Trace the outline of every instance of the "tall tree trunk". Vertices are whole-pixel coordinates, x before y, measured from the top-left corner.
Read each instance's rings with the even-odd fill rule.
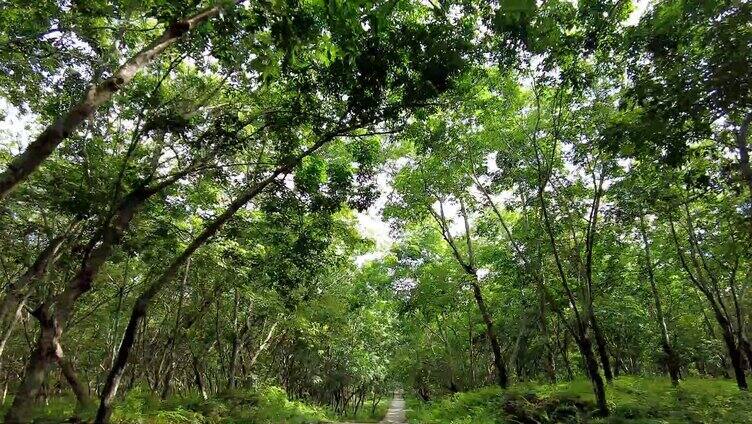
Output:
[[[520,327],[510,359],[509,363],[515,367],[515,372],[517,377],[517,381],[524,381],[525,377],[524,365],[520,359],[521,354],[528,330],[529,321],[528,314],[523,311],[521,319]]]
[[[485,303],[479,283],[479,278],[476,265],[469,222],[468,215],[465,206],[464,200],[460,196],[460,210],[463,220],[465,229],[468,254],[468,262],[464,267],[466,271],[471,277],[471,283],[475,300],[486,327],[486,331],[492,351],[494,359],[494,363],[497,373],[497,384],[503,389],[508,388],[508,375],[506,367],[496,335],[492,318],[486,307]],[[458,259],[460,259],[457,249],[455,249]],[[449,229],[447,226],[446,231],[450,237]],[[442,208],[442,219],[444,219],[443,206]]]
[[[11,336],[16,324],[20,319],[25,305],[26,299],[24,299],[17,303],[15,312],[9,321],[0,341],[0,366],[2,363],[2,355],[4,351],[6,345]]]
[[[479,284],[475,279],[471,283],[475,300],[486,327],[486,333],[492,350],[494,363],[497,373],[497,383],[501,388],[506,389],[508,386],[508,377],[506,367],[503,360],[499,343],[495,333],[492,319],[486,307]]]
[[[78,380],[71,366],[64,357],[60,339],[61,333],[57,328],[57,322],[51,314],[47,305],[43,304],[40,308],[36,309],[33,313],[40,323],[40,331],[39,340],[29,359],[23,380],[18,388],[11,407],[6,414],[4,422],[9,424],[24,423],[30,422],[31,408],[35,399],[40,395],[50,367],[55,362],[61,364],[65,377],[71,385],[77,398],[79,408],[84,407],[88,402],[88,394]]]
[[[66,242],[78,226],[80,221],[74,219],[63,234],[51,240],[47,246],[41,251],[31,266],[18,278],[8,287],[6,295],[0,304],[0,323],[4,323],[13,311],[17,310],[19,304],[24,299],[30,285],[44,278],[47,274],[52,264],[58,259],[62,245]]]
[[[597,319],[591,302],[589,313],[590,322],[594,337],[595,337],[598,354],[604,371],[604,376],[606,377],[606,381],[610,384],[612,382],[613,378],[612,370],[609,356],[608,354],[607,343]]]
[[[722,337],[726,346],[731,360],[731,364],[737,384],[740,390],[748,391],[748,386],[744,369],[743,359],[741,350],[735,338],[729,322],[716,311],[716,317],[720,325],[722,333]]]
[[[54,362],[56,356],[53,348],[55,332],[51,324],[41,326],[39,338],[42,342],[38,344],[29,357],[24,376],[14,396],[12,405],[5,415],[4,422],[8,424],[18,424],[30,422],[30,415],[33,402],[39,394],[46,378],[49,368]],[[47,319],[48,311],[44,311],[42,318]],[[34,311],[38,314],[42,314],[42,311]]]
[[[161,36],[154,40],[113,72],[111,77],[100,83],[91,85],[83,99],[59,117],[54,123],[49,126],[27,147],[25,151],[13,158],[4,172],[0,176],[0,201],[18,184],[35,171],[46,158],[50,156],[60,143],[67,138],[87,119],[93,116],[97,109],[110,100],[113,95],[132,80],[134,76],[167,48],[176,42],[184,35],[205,21],[220,13],[222,8],[219,4],[202,10],[195,14],[176,22],[164,31]]]
[[[577,339],[577,343],[583,356],[588,374],[590,379],[593,384],[593,389],[600,415],[605,416],[609,414],[606,397],[604,382],[600,374],[598,367],[598,363],[592,348],[592,344],[589,339],[584,328],[580,335]]]
[[[539,294],[539,302],[538,319],[540,334],[544,341],[545,352],[544,365],[548,381],[551,383],[556,383],[556,370],[555,353],[551,343],[548,328],[548,324],[546,316],[546,301],[545,294],[541,291]]]
[[[204,400],[208,400],[208,397],[204,382],[200,365],[199,361],[196,355],[195,355],[191,349],[192,368],[194,375],[194,380],[198,390]]]
[[[59,365],[66,380],[71,387],[77,400],[77,410],[79,411],[90,404],[91,400],[90,399],[88,388],[81,383],[75,371],[71,362],[66,358],[58,356],[57,360]]]
[[[261,354],[269,348],[271,344],[272,338],[279,323],[279,321],[275,321],[270,327],[265,338],[264,338],[251,358],[248,368],[250,369],[254,367]]]
[[[673,386],[678,386],[680,378],[680,370],[678,358],[671,344],[669,337],[665,318],[659,293],[655,279],[650,244],[643,215],[640,215],[640,230],[643,241],[645,253],[646,267],[650,284],[656,311],[656,315],[661,337],[661,345],[666,357],[666,362],[671,381]]]
[[[190,257],[186,262],[183,278],[181,282],[178,305],[173,333],[173,335],[170,339],[167,358],[167,369],[164,373],[163,386],[163,390],[161,395],[161,399],[166,399],[169,395],[173,371],[175,366],[174,361],[174,349],[179,340],[180,333],[182,330],[180,325],[182,318],[183,300],[190,268]]]
[[[236,376],[237,360],[240,343],[238,324],[238,317],[240,297],[237,288],[235,288],[234,293],[233,322],[233,335],[231,347],[231,352],[228,367],[228,380],[227,387],[229,389],[234,389],[236,384],[235,378]]]

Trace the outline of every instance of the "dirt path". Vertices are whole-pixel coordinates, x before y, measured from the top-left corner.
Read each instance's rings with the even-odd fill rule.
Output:
[[[405,402],[403,398],[401,393],[396,393],[384,418],[380,423],[387,424],[402,424],[406,423]]]
[[[406,424],[405,403],[404,399],[401,392],[396,392],[391,402],[388,410],[384,418],[380,423],[383,424]],[[344,424],[359,424],[357,423],[341,423]]]

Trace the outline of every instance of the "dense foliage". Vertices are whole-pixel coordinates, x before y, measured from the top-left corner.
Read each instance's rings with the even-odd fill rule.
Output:
[[[710,422],[748,421],[747,379],[752,369],[752,344],[747,333],[752,272],[752,180],[748,131],[752,118],[752,2],[740,0],[547,0],[505,0],[37,1],[0,1],[0,274],[0,376],[5,423],[74,417],[95,422],[304,422],[347,419],[378,420],[396,388],[406,391],[416,422],[578,422],[592,418]],[[375,241],[363,222],[376,222]]]

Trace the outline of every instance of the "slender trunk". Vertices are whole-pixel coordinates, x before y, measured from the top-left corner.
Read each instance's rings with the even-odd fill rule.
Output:
[[[492,319],[486,307],[479,284],[476,280],[471,282],[476,303],[484,321],[486,329],[486,333],[492,349],[494,363],[497,373],[497,383],[501,388],[506,389],[508,386],[508,377],[506,367],[503,360],[499,343],[495,333]]]
[[[752,346],[747,338],[745,334],[741,333],[738,338],[738,344],[740,349],[744,354],[747,360],[748,365],[752,370]]]
[[[745,374],[742,353],[738,344],[737,343],[732,330],[728,321],[716,311],[716,317],[720,325],[722,333],[722,337],[727,348],[731,362],[731,364],[737,384],[740,390],[748,391],[748,386]]]
[[[279,321],[275,321],[271,326],[266,336],[255,352],[250,361],[248,369],[253,368],[262,353],[270,347],[272,338],[278,325]]]
[[[14,157],[0,177],[0,201],[22,181],[35,171],[46,158],[50,156],[60,143],[73,134],[84,121],[88,119],[118,91],[133,80],[134,76],[167,48],[176,42],[184,35],[205,21],[220,13],[221,7],[217,5],[202,10],[191,16],[176,22],[164,31],[161,36],[154,40],[113,72],[111,77],[98,84],[92,84],[83,98],[43,131],[22,153]]]
[[[80,382],[71,362],[67,358],[58,357],[58,363],[66,380],[71,387],[77,400],[78,410],[89,405],[91,401],[89,395],[88,388],[86,387]]]
[[[182,317],[183,300],[189,272],[190,268],[190,258],[186,263],[184,274],[181,284],[178,305],[173,333],[173,335],[170,340],[167,358],[167,371],[163,374],[165,374],[163,382],[163,390],[161,395],[161,399],[165,399],[169,396],[171,382],[174,368],[174,350],[179,338],[179,334],[181,331],[180,324]]]
[[[539,304],[538,317],[539,329],[544,342],[545,351],[544,366],[548,381],[552,383],[556,383],[556,364],[553,350],[548,330],[548,325],[546,317],[546,303],[545,294],[541,291],[539,294]]]
[[[22,299],[16,306],[16,310],[12,318],[8,324],[6,329],[2,336],[2,340],[0,340],[0,366],[2,363],[1,359],[6,345],[11,336],[15,326],[21,317],[26,300],[27,299]]]
[[[39,342],[32,352],[27,364],[24,377],[15,394],[12,405],[5,415],[4,422],[8,424],[18,424],[30,422],[31,410],[35,399],[40,395],[50,367],[59,357],[56,349],[59,345],[58,333],[55,328],[55,324],[45,304],[32,313],[40,322]]]
[[[613,378],[612,370],[608,353],[607,343],[599,324],[591,303],[589,313],[589,317],[592,330],[596,341],[596,345],[599,357],[600,358],[606,380],[609,384],[612,382]]]
[[[516,340],[515,345],[510,358],[510,364],[514,366],[518,381],[524,381],[525,378],[524,373],[524,367],[520,358],[524,343],[527,334],[528,318],[527,314],[523,311],[520,328]]]
[[[203,378],[200,366],[199,361],[195,354],[191,351],[192,364],[192,368],[194,375],[194,380],[198,390],[204,400],[208,400],[208,397]]]
[[[234,389],[236,384],[235,377],[235,373],[239,348],[240,345],[238,323],[238,314],[240,298],[236,287],[234,293],[233,322],[233,335],[231,347],[231,353],[228,368],[228,378],[227,389]]]
[[[11,284],[6,295],[0,304],[0,324],[5,323],[6,319],[14,311],[18,309],[18,305],[22,303],[25,298],[29,288],[32,284],[44,278],[47,274],[52,264],[56,261],[59,256],[61,247],[68,239],[78,226],[79,221],[75,220],[69,225],[67,230],[61,235],[51,240],[45,249],[41,251],[31,266],[16,280]]]
[[[486,307],[480,286],[475,259],[469,222],[464,200],[460,196],[460,209],[464,224],[466,236],[468,260],[468,264],[464,267],[472,279],[471,282],[476,303],[484,321],[489,342],[491,346],[494,359],[494,363],[497,373],[497,383],[502,389],[506,389],[508,385],[508,373],[503,359],[491,316]],[[451,237],[448,227],[445,232]],[[444,219],[443,209],[441,210],[442,219]],[[459,254],[457,254],[460,260]]]
[[[661,342],[662,348],[666,357],[666,362],[671,381],[673,386],[678,386],[680,377],[679,360],[670,342],[665,318],[660,297],[655,278],[652,262],[652,258],[650,244],[644,220],[644,216],[640,215],[640,230],[643,241],[645,253],[646,268],[655,306],[657,319],[661,337]]]
[[[559,353],[561,354],[567,374],[568,381],[572,381],[574,379],[574,375],[568,355],[569,347],[569,333],[565,331],[563,335],[563,341],[560,335],[559,326],[555,324],[554,329],[554,336],[557,348],[559,349]]]
[[[578,346],[581,351],[589,377],[592,383],[597,405],[599,410],[599,414],[603,416],[608,416],[609,412],[606,400],[606,395],[604,382],[600,374],[598,367],[598,363],[592,348],[592,344],[587,335],[583,332],[577,340]]]

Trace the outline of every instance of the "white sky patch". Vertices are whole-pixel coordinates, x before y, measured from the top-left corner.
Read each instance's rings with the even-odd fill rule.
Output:
[[[376,175],[376,181],[379,192],[379,196],[371,207],[363,212],[357,212],[356,216],[358,229],[361,235],[374,241],[376,245],[374,251],[359,256],[355,258],[355,262],[359,267],[372,260],[376,260],[382,258],[391,247],[394,241],[389,232],[389,225],[383,219],[382,215],[383,209],[388,199],[388,196],[392,189],[389,175],[385,170]]]
[[[18,154],[21,150],[25,148],[31,140],[31,135],[41,131],[35,115],[26,113],[12,105],[5,99],[0,96],[0,137],[0,143],[3,149],[7,149],[14,155]]]
[[[645,13],[652,2],[652,0],[636,0],[632,3],[634,4],[634,8],[628,19],[624,22],[625,26],[634,26],[638,23],[641,18]]]

